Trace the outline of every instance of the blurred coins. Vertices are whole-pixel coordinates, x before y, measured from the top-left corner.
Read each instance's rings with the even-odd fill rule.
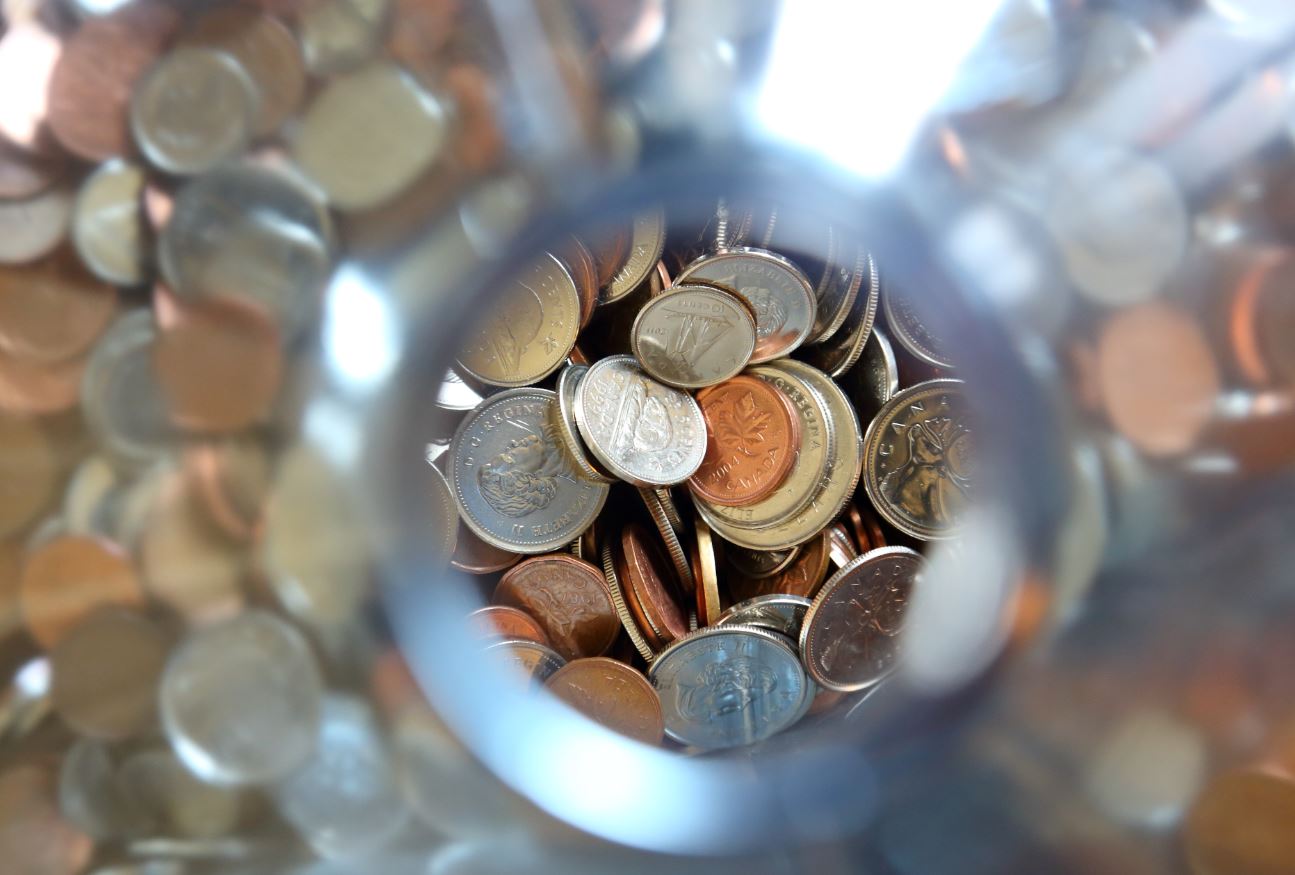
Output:
[[[106,606],[92,614],[62,637],[50,654],[52,673],[51,698],[55,712],[76,732],[94,738],[119,740],[136,736],[153,726],[156,713],[156,686],[164,665],[169,642],[158,626],[134,612]]]
[[[428,481],[429,485],[429,520],[432,533],[435,539],[436,559],[439,568],[444,569],[449,563],[456,549],[456,536],[459,525],[457,508],[447,480],[438,468],[429,465]]]
[[[799,546],[777,551],[758,551],[734,546],[725,550],[724,556],[730,568],[741,576],[757,579],[768,578],[784,570],[795,560],[801,549]]]
[[[697,388],[723,382],[745,368],[755,348],[756,334],[755,320],[746,306],[732,295],[718,289],[704,286],[682,286],[650,300],[639,312],[631,331],[631,344],[634,355],[647,373],[666,384],[682,388]]]
[[[880,329],[874,326],[863,349],[859,360],[840,376],[839,382],[854,404],[862,422],[871,422],[882,407],[898,390],[898,365],[890,342]]]
[[[0,415],[0,535],[8,536],[24,528],[38,516],[54,499],[56,484],[60,477],[58,461],[46,435],[39,423],[29,419],[21,419]]]
[[[52,251],[64,237],[71,219],[73,199],[69,190],[60,184],[24,200],[0,200],[0,264],[14,265],[32,261]]]
[[[800,716],[805,698],[810,695],[808,681],[796,652],[781,636],[756,627],[734,626],[702,629],[678,641],[658,655],[648,674],[660,697],[667,735],[681,743],[708,750],[751,744],[785,729]]]
[[[244,807],[241,791],[201,781],[169,750],[147,749],[129,754],[118,769],[118,781],[127,797],[153,822],[156,833],[174,838],[197,839],[214,838],[229,834],[238,826]]]
[[[57,802],[57,775],[53,764],[38,761],[11,764],[0,774],[0,858],[4,860],[5,872],[14,875],[76,875],[84,870],[93,855],[93,840],[67,820],[59,810]]]
[[[152,827],[146,813],[129,795],[119,779],[117,763],[108,743],[83,737],[73,743],[63,756],[59,772],[58,798],[60,810],[66,818],[97,841],[146,834]]]
[[[352,69],[375,55],[379,50],[391,0],[303,0],[296,4],[296,24],[305,64],[310,73],[321,75],[337,74]]]
[[[825,579],[830,565],[831,536],[825,531],[799,548],[785,568],[759,577],[738,574],[730,576],[727,582],[733,597],[739,600],[747,600],[764,595],[783,593],[812,598],[818,591]]]
[[[293,151],[301,169],[325,191],[331,204],[340,210],[361,210],[375,207],[391,199],[416,179],[439,156],[446,137],[445,113],[438,99],[424,90],[412,77],[394,64],[380,61],[330,81],[305,112]]]
[[[811,605],[810,599],[800,596],[779,593],[760,596],[740,602],[727,610],[711,625],[721,626],[744,625],[755,626],[777,632],[793,640],[798,640],[806,613]]]
[[[1279,875],[1290,872],[1295,862],[1295,832],[1289,827],[1295,820],[1295,783],[1288,776],[1255,770],[1228,771],[1214,778],[1199,794],[1183,824],[1185,851],[1194,875]]]
[[[30,153],[14,145],[0,136],[0,200],[22,200],[31,198],[52,186],[62,178],[68,165],[60,152],[47,155]],[[0,112],[0,134],[3,134],[5,113]],[[4,37],[0,37],[0,52],[3,52]],[[7,79],[0,67],[0,76]]]
[[[871,278],[868,290],[856,298],[853,307],[845,314],[839,332],[802,350],[804,360],[835,378],[839,377],[855,365],[863,354],[872,333],[879,297],[879,279],[871,256],[866,256],[866,271]]]
[[[756,317],[757,339],[754,352],[750,360],[754,363],[766,362],[788,354],[801,345],[810,335],[815,320],[816,304],[812,286],[801,270],[787,259],[766,250],[750,248],[735,248],[701,258],[686,267],[675,280],[682,285],[690,279],[706,280],[731,289],[749,303]]]
[[[772,382],[743,374],[704,390],[696,396],[706,422],[707,440],[706,455],[700,467],[688,482],[692,492],[714,505],[745,506],[761,501],[781,486],[788,477],[801,446],[800,418],[792,401]]]
[[[642,213],[634,218],[627,249],[621,251],[617,245],[621,238],[612,238],[608,246],[598,248],[595,254],[600,264],[617,264],[614,274],[604,282],[601,302],[605,304],[620,300],[638,288],[656,268],[664,248],[666,235],[664,215],[659,209]],[[618,253],[624,251],[623,261],[610,253],[613,248]]]
[[[163,57],[139,80],[131,98],[130,117],[134,138],[149,161],[161,170],[180,176],[204,172],[241,152],[249,142],[258,111],[259,98],[253,81],[235,58],[217,50],[181,46]]]
[[[476,610],[469,614],[467,621],[474,634],[481,638],[501,637],[506,638],[520,638],[547,645],[550,643],[544,629],[536,619],[524,611],[517,608],[497,605],[491,605]]]
[[[619,632],[618,619],[603,576],[593,565],[567,554],[551,554],[527,559],[505,572],[495,590],[492,600],[494,604],[519,608],[535,618],[558,654],[565,659],[602,655],[612,646]]]
[[[103,164],[83,182],[76,199],[72,221],[71,238],[81,259],[94,274],[105,281],[119,285],[134,286],[144,281],[152,254],[147,250],[143,197],[145,176],[141,168],[132,163],[114,159]]]
[[[502,659],[510,671],[516,672],[524,679],[534,684],[542,684],[567,662],[558,653],[545,645],[525,639],[507,639],[491,644],[485,648],[486,653]]]
[[[271,480],[271,464],[268,448],[247,435],[192,443],[184,449],[182,466],[190,494],[196,497],[213,525],[228,537],[241,542],[249,541],[260,531]]]
[[[86,272],[72,252],[65,249],[37,262],[0,270],[0,349],[12,355],[37,362],[61,362],[84,353],[105,330],[117,309],[117,297],[115,291]]]
[[[622,530],[614,557],[618,576],[627,605],[650,646],[658,651],[671,642],[687,634],[687,619],[677,600],[678,583],[671,571],[669,563],[656,540],[646,529],[636,523],[631,523]]]
[[[706,430],[700,407],[693,398],[684,392],[665,386],[646,376],[631,356],[621,355],[602,359],[594,365],[579,383],[576,399],[576,418],[580,433],[591,452],[611,473],[638,486],[666,486],[687,480],[700,466],[706,450]]]
[[[320,674],[305,638],[286,622],[264,611],[252,610],[226,621],[190,632],[173,654],[165,670],[158,693],[163,728],[178,758],[204,780],[223,785],[258,784],[284,778],[306,763],[317,741],[322,691]]]
[[[175,436],[154,365],[155,329],[151,312],[141,309],[124,313],[109,327],[91,353],[80,385],[82,413],[90,430],[110,455],[129,466],[142,467],[172,447]]]
[[[6,16],[7,27],[0,39],[0,81],[6,82],[5,101],[0,110],[0,136],[26,152],[53,156],[60,153],[51,138],[47,122],[49,107],[49,84],[63,50],[62,41],[42,24],[34,20],[14,21]],[[12,193],[11,197],[32,196],[46,186],[38,186],[36,190]]]
[[[816,300],[815,319],[808,343],[819,344],[833,338],[844,328],[847,334],[857,338],[857,343],[861,345],[871,329],[879,301],[879,279],[872,256],[860,245],[844,246],[838,242],[839,232],[829,226],[828,230],[830,258],[825,266],[823,275],[814,290]],[[841,347],[839,340],[835,345]]]
[[[646,744],[658,745],[665,734],[660,702],[656,691],[641,673],[629,666],[608,658],[588,658],[571,661],[547,679],[546,686],[554,696],[601,725]]]
[[[546,254],[523,271],[492,305],[487,320],[479,325],[460,353],[459,366],[471,377],[492,385],[511,387],[534,384],[558,368],[570,352],[579,331],[579,295],[572,276],[556,257]]]
[[[62,535],[47,541],[29,552],[21,574],[19,596],[24,620],[33,638],[44,648],[51,649],[99,607],[111,605],[130,607],[143,606],[144,594],[127,554],[114,544],[98,538],[80,535]]]
[[[921,540],[953,537],[971,499],[975,475],[975,439],[961,380],[941,379],[918,384],[895,395],[871,423],[866,436],[865,485],[868,496],[885,519],[900,530]]]
[[[463,521],[484,540],[500,548],[519,553],[541,553],[562,548],[586,529],[599,514],[607,496],[608,486],[588,480],[574,470],[558,438],[556,420],[560,414],[555,393],[537,389],[518,389],[497,393],[466,417],[457,429],[449,453],[449,480]]]
[[[879,681],[893,668],[897,655],[897,638],[901,631],[913,583],[923,560],[917,553],[905,547],[884,547],[863,554],[845,566],[823,585],[805,616],[799,640],[806,669],[817,684],[827,689],[845,692],[860,690]]]

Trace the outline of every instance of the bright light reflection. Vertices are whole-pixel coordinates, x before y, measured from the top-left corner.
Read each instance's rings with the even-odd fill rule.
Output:
[[[327,293],[323,341],[326,358],[334,375],[345,387],[358,390],[368,390],[378,385],[392,373],[399,358],[400,337],[396,320],[386,299],[361,273],[345,267],[337,273]]]
[[[864,176],[882,176],[899,164],[924,117],[950,85],[961,62],[978,41],[1003,0],[903,0],[857,0],[851,4],[825,0],[798,0],[784,3],[765,78],[757,98],[756,117],[772,136],[813,150],[846,169]]]

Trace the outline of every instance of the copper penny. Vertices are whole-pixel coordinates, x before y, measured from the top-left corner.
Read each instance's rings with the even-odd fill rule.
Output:
[[[658,650],[688,633],[688,621],[674,594],[680,588],[671,564],[657,538],[644,527],[636,523],[631,523],[622,530],[619,544],[617,572],[626,594],[628,606],[654,649]]]
[[[857,691],[878,682],[893,668],[912,586],[923,560],[915,551],[902,547],[886,547],[871,551],[854,559],[824,584],[805,615],[800,634],[800,648],[806,671],[819,686],[842,692]]]
[[[825,531],[803,546],[791,564],[784,570],[773,575],[756,578],[738,574],[731,575],[729,579],[730,594],[735,601],[744,601],[758,596],[782,593],[814,598],[825,578],[830,562],[830,537]]]
[[[493,605],[481,608],[468,615],[468,622],[475,636],[483,638],[501,637],[508,638],[521,638],[549,646],[549,640],[543,628],[534,618],[520,609],[503,606]]]
[[[277,396],[282,379],[283,357],[278,329],[267,312],[249,300],[230,297],[213,297],[185,302],[178,310],[178,320],[160,332],[153,354],[155,368],[174,424],[186,428],[211,431],[231,431],[263,421]]]
[[[758,378],[742,375],[701,391],[697,396],[707,427],[706,454],[701,466],[688,482],[691,490],[710,503],[726,506],[744,506],[756,503],[771,494],[784,482],[796,458],[800,441],[799,420],[788,398],[774,385]]]
[[[596,267],[592,254],[581,241],[573,236],[560,254],[562,261],[568,268],[576,284],[580,299],[580,328],[585,328],[595,312],[598,296],[598,285]]]
[[[451,559],[451,565],[455,568],[470,574],[482,575],[495,573],[510,568],[521,559],[521,555],[500,549],[483,541],[460,521],[457,533],[455,549]]]
[[[98,610],[67,633],[50,654],[52,671],[51,698],[54,711],[78,734],[108,740],[120,740],[135,736],[154,726],[156,715],[156,689],[166,658],[169,641],[156,625],[134,611],[110,607]]]
[[[838,567],[844,567],[859,555],[859,551],[847,527],[842,523],[838,522],[825,530],[829,538],[829,551],[831,562]]]
[[[857,552],[866,552],[876,546],[883,546],[883,544],[873,544],[869,529],[863,518],[862,513],[856,504],[852,504],[847,509],[845,519],[848,523],[850,532]]]
[[[116,313],[117,297],[114,288],[90,275],[72,251],[63,249],[37,262],[0,271],[0,350],[27,359],[46,362],[64,361],[85,352],[103,332]]]
[[[250,438],[229,438],[190,445],[183,453],[183,468],[190,492],[198,499],[210,521],[226,535],[238,541],[249,541],[260,531],[271,481],[271,464],[267,449],[263,444]]]
[[[48,437],[38,422],[30,420],[0,416],[0,536],[7,536],[22,529],[37,517],[53,500],[60,475],[58,459]]]
[[[658,745],[664,737],[664,721],[659,698],[655,689],[641,673],[629,666],[609,658],[599,657],[572,661],[552,675],[545,684],[548,690],[557,698],[592,720],[612,730],[644,743]]]
[[[0,39],[0,80],[5,83],[4,101],[0,105],[0,136],[25,150],[57,155],[57,147],[49,133],[47,123],[49,82],[62,52],[62,42],[39,22],[25,21],[11,24]]]
[[[1285,255],[1276,260],[1257,293],[1253,304],[1253,319],[1254,357],[1262,362],[1261,369],[1268,381],[1284,385],[1295,384],[1295,352],[1290,341],[1291,331],[1295,324],[1295,305],[1291,300],[1291,283],[1295,275],[1295,260]]]
[[[66,411],[76,406],[80,398],[83,375],[86,369],[89,355],[54,363],[38,362],[0,352],[0,409],[11,413],[44,415]]]
[[[492,603],[521,608],[537,620],[555,649],[564,659],[601,655],[612,646],[621,626],[602,572],[591,564],[568,554],[548,554],[527,559],[504,573],[494,593]]]
[[[29,153],[0,138],[0,199],[26,199],[45,191],[62,178],[66,170],[66,160],[58,153],[43,155]]]
[[[0,855],[6,872],[15,875],[75,875],[86,868],[94,853],[94,841],[63,816],[58,805],[58,770],[53,762],[37,761],[10,765],[0,776]]]
[[[1195,801],[1184,822],[1183,837],[1191,870],[1196,875],[1285,875],[1295,870],[1295,782],[1288,776],[1256,770],[1239,770],[1219,775],[1205,787]]]
[[[1112,315],[1102,330],[1098,345],[1098,372],[1101,396],[1113,426],[1142,451],[1159,456],[1179,454],[1191,448],[1210,418],[1220,387],[1218,368],[1199,324],[1186,312],[1166,303],[1151,303],[1124,309]]]
[[[25,561],[19,584],[20,605],[26,625],[34,640],[47,649],[52,648],[71,630],[99,607],[110,605],[133,607],[142,605],[146,599],[126,551],[108,541],[89,536],[65,535],[54,538],[31,551]]]

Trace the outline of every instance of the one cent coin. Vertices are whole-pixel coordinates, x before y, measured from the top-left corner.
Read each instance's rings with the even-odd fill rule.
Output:
[[[881,680],[894,666],[898,641],[914,580],[921,567],[921,555],[905,547],[884,547],[861,555],[841,569],[822,587],[805,616],[799,641],[806,668],[814,682],[825,688],[845,692],[860,690]]]
[[[631,667],[607,658],[589,658],[571,661],[547,679],[546,687],[556,697],[599,724],[634,739],[653,745],[659,745],[664,735],[664,722],[659,698],[655,689],[642,674]]]
[[[67,411],[76,405],[88,363],[85,356],[57,362],[40,362],[0,352],[0,410],[21,415],[42,415]]]
[[[182,465],[188,490],[195,496],[211,522],[228,537],[240,542],[250,541],[260,531],[271,481],[271,462],[268,451],[261,443],[246,437],[194,442],[184,450]]]
[[[697,388],[721,383],[739,373],[750,360],[756,341],[756,324],[751,312],[743,302],[728,292],[707,286],[681,286],[651,300],[640,310],[631,330],[631,349],[647,373],[664,383],[681,388]]]
[[[549,640],[543,628],[535,618],[520,609],[505,606],[491,605],[476,610],[468,615],[468,623],[474,635],[483,638],[503,637],[524,639],[549,646]]]
[[[1295,832],[1290,828],[1295,819],[1295,782],[1288,776],[1255,770],[1238,770],[1219,775],[1203,789],[1190,810],[1183,825],[1183,835],[1188,861],[1194,875],[1281,875],[1290,872],[1295,864]]]
[[[619,546],[617,573],[627,597],[627,604],[655,651],[688,633],[687,619],[675,596],[679,586],[671,567],[658,542],[647,529],[636,523],[631,523],[622,530]]]
[[[53,763],[28,762],[9,766],[0,776],[0,822],[5,826],[0,832],[0,858],[5,861],[6,871],[21,875],[76,875],[86,868],[94,853],[94,843],[91,837],[80,830],[61,813],[57,796],[58,773]]]
[[[743,506],[760,501],[782,485],[791,470],[800,447],[800,419],[790,399],[773,383],[751,376],[739,376],[700,392],[698,398],[707,427],[707,450],[701,466],[689,481],[689,489],[714,505]]]
[[[485,648],[485,653],[501,658],[524,679],[534,684],[542,684],[566,663],[562,656],[552,649],[542,644],[524,639],[506,639]]]
[[[56,362],[65,361],[84,353],[106,329],[117,310],[117,296],[114,289],[89,274],[71,250],[63,249],[40,261],[0,271],[0,351],[38,362]]]
[[[558,653],[565,659],[602,655],[611,647],[619,631],[620,624],[603,575],[595,566],[568,554],[552,554],[528,559],[505,572],[496,588],[491,603],[519,608],[535,618]]]
[[[110,542],[90,536],[65,535],[53,538],[30,552],[25,561],[19,584],[19,597],[24,620],[33,638],[44,648],[52,648],[96,609],[108,605],[135,607],[144,605],[145,595],[126,552]]]
[[[745,577],[756,579],[768,578],[787,569],[796,558],[802,548],[798,546],[782,550],[760,551],[730,545],[724,552],[724,557],[729,568],[735,573]]]
[[[32,521],[52,502],[60,475],[58,459],[43,428],[33,420],[0,416],[0,535],[7,536],[22,529]]]

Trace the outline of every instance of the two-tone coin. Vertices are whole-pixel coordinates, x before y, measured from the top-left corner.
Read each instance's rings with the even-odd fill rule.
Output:
[[[738,374],[750,360],[756,346],[756,322],[749,308],[732,294],[713,287],[682,285],[652,299],[640,310],[631,330],[631,350],[646,372],[665,384],[681,388],[699,388],[720,383]]]

